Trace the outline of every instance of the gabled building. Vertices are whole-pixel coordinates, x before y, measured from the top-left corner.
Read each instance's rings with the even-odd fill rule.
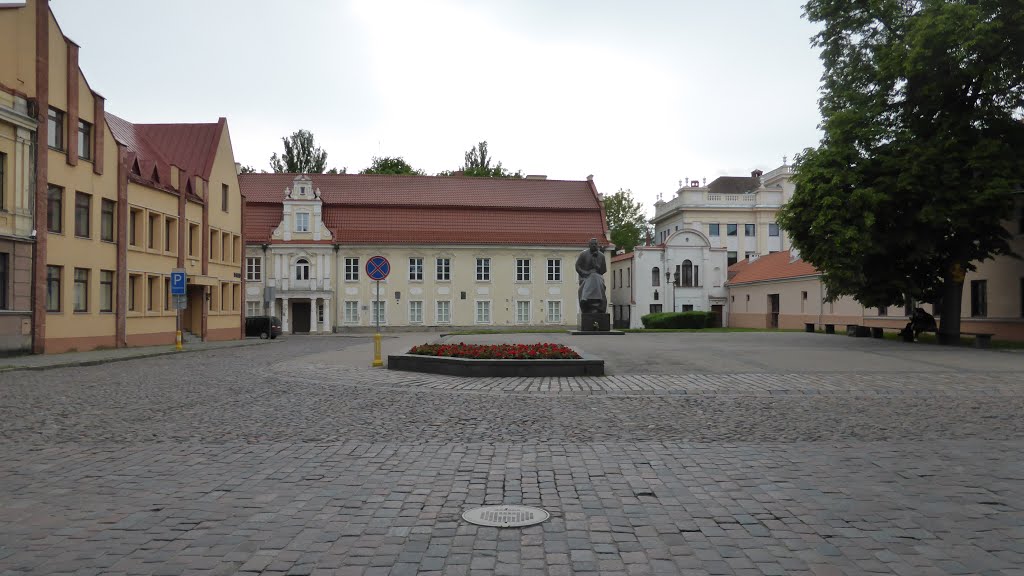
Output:
[[[135,125],[106,113],[104,98],[91,88],[78,64],[79,46],[64,36],[45,0],[28,0],[24,5],[0,7],[0,175],[5,202],[10,198],[10,244],[0,243],[0,292],[8,290],[7,313],[0,313],[0,340],[7,351],[59,352],[174,342],[176,315],[169,293],[169,278],[172,268],[187,268],[194,282],[185,324],[202,338],[237,338],[241,336],[241,236],[242,208],[226,121],[206,124]],[[9,270],[3,271],[5,248]]]
[[[280,316],[285,332],[313,333],[367,330],[375,326],[418,328],[462,326],[575,326],[579,320],[575,259],[593,237],[608,245],[604,213],[593,181],[556,181],[537,176],[524,179],[331,174],[241,174],[238,180],[247,199],[246,236],[246,312],[250,315],[264,314]],[[379,286],[368,278],[365,269],[368,258],[379,255],[388,258],[391,273]]]

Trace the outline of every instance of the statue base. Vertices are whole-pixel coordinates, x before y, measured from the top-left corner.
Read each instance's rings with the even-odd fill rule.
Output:
[[[598,312],[583,312],[581,318],[579,332],[609,332],[611,325],[610,314]]]

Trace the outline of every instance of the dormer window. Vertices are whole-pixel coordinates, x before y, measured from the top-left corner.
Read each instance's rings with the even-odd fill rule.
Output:
[[[296,214],[296,221],[295,232],[309,232],[309,216],[310,216],[308,212],[300,212]]]

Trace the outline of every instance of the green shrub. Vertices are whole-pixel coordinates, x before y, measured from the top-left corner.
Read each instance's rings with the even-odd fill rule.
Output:
[[[641,317],[641,321],[646,329],[702,329],[712,325],[713,314],[711,312],[697,311],[690,311],[686,312],[667,312],[648,314]]]

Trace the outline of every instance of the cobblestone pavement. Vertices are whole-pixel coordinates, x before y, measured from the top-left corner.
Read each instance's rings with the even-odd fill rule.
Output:
[[[1024,379],[1014,365],[1024,357],[966,351],[961,371],[933,362],[895,353],[902,370],[861,370],[808,371],[795,362],[775,370],[668,373],[581,379],[467,379],[370,370],[351,359],[365,357],[365,338],[309,337],[256,346],[68,369],[0,374],[0,574],[868,574],[1024,574]],[[483,528],[464,523],[459,515],[471,506],[503,503],[536,504],[552,512],[551,521],[524,529]],[[622,337],[623,355],[643,354],[648,342]],[[803,334],[774,339],[782,358]],[[682,367],[709,360],[686,355],[714,353],[677,350]]]

